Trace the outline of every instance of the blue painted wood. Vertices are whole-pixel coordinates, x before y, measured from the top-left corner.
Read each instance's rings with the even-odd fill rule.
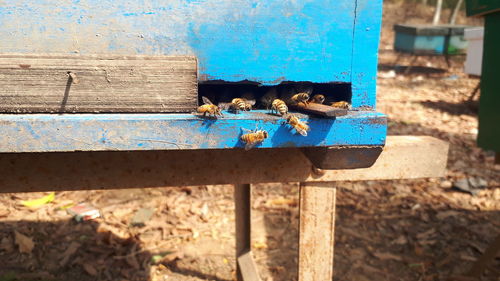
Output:
[[[242,128],[253,130],[257,127],[268,131],[269,137],[259,147],[266,148],[320,146],[375,145],[383,145],[386,137],[386,119],[384,115],[374,112],[352,112],[345,116],[334,119],[317,118],[301,116],[310,123],[311,130],[306,138],[298,135],[280,118],[270,115],[262,110],[248,113],[234,114],[226,113],[224,118],[210,119],[187,114],[69,114],[62,115],[48,114],[24,115],[0,115],[0,152],[33,152],[78,151],[129,150],[165,150],[235,148],[245,147],[239,138],[243,132]]]
[[[356,13],[353,45],[352,68],[352,107],[360,107],[362,106],[375,108],[376,102],[376,85],[378,58],[378,48],[381,29],[382,9],[382,1],[366,0],[356,0]]]
[[[71,53],[76,51],[80,53],[157,54],[194,54],[200,59],[200,73],[209,78],[230,81],[240,81],[246,79],[271,84],[278,83],[283,80],[325,82],[350,80],[352,33],[354,21],[354,2],[329,0],[311,1],[291,1],[217,0],[205,1],[179,0],[126,1],[122,0],[37,0],[1,1],[0,16],[0,36],[3,42],[0,46],[0,52],[49,53]]]
[[[104,0],[20,0],[16,1],[0,1],[0,53],[73,53],[90,54],[94,53],[164,55],[196,55],[199,60],[200,75],[202,79],[233,81],[251,80],[268,85],[278,84],[282,81],[338,82],[352,83],[352,103],[354,107],[375,107],[375,87],[377,52],[380,28],[382,0],[289,0],[273,1],[251,0],[155,0],[147,1]]]

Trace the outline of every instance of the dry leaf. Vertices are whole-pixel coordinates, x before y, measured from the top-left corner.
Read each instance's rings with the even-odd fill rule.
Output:
[[[83,266],[84,269],[86,273],[87,273],[92,276],[97,276],[98,273],[95,267],[89,263],[84,263]]]
[[[177,251],[169,253],[164,256],[163,257],[160,261],[163,264],[167,264],[172,262],[176,260],[183,259],[184,257],[184,252],[182,251]]]
[[[456,211],[450,210],[446,211],[441,211],[437,213],[436,218],[440,220],[443,220],[449,217],[456,217],[460,215],[460,213]]]
[[[281,198],[272,199],[267,202],[271,205],[284,205],[295,206],[297,205],[297,201],[295,199],[289,198],[285,198],[281,197]]]
[[[65,266],[69,260],[70,257],[77,251],[80,246],[80,244],[76,242],[72,242],[68,247],[64,253],[62,254],[62,258],[59,264],[61,267]]]
[[[27,207],[32,208],[38,208],[55,200],[55,192],[51,192],[51,193],[41,198],[31,200],[21,201],[21,204]]]
[[[6,251],[8,253],[14,250],[14,247],[10,238],[9,237],[5,237],[1,240],[0,241],[0,249]]]
[[[376,252],[372,254],[379,259],[384,260],[390,260],[403,261],[403,259],[399,256],[394,255],[390,253]]]
[[[126,263],[132,267],[132,268],[136,270],[140,269],[140,266],[135,255],[131,255],[133,256],[127,256],[126,260],[125,258]]]
[[[417,234],[416,236],[418,240],[425,240],[429,238],[435,234],[436,232],[437,231],[433,228],[432,228],[427,231],[422,233]]]
[[[408,242],[407,238],[403,235],[400,236],[396,239],[392,241],[392,244],[403,245],[408,243]]]
[[[10,213],[11,212],[7,209],[0,209],[0,217],[7,217]]]
[[[267,249],[268,247],[268,245],[264,242],[263,242],[257,241],[259,242],[254,242],[253,244],[253,248],[258,249]]]
[[[20,233],[16,231],[14,231],[15,239],[15,244],[17,244],[19,248],[20,253],[31,253],[35,245],[32,239],[33,238],[31,238]]]

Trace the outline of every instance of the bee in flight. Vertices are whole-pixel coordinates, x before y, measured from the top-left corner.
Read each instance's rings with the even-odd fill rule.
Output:
[[[348,102],[344,101],[339,101],[337,102],[333,102],[331,105],[332,107],[344,109],[350,109],[350,104]]]
[[[272,103],[271,111],[272,113],[276,112],[278,114],[282,116],[287,114],[288,112],[288,108],[286,104],[283,100],[278,99],[274,99]]]
[[[233,99],[232,100],[230,106],[235,112],[244,111],[250,111],[255,103],[255,100],[250,100],[252,101],[242,98],[235,98]]]
[[[310,129],[306,122],[300,120],[297,116],[293,115],[289,115],[287,119],[288,124],[289,124],[295,129],[297,133],[301,134],[303,136],[307,136],[307,133]]]
[[[247,132],[247,133],[242,135],[241,137],[241,141],[245,143],[245,150],[249,150],[265,140],[268,136],[268,135],[267,131],[263,130],[256,130],[252,131],[247,129],[242,128],[243,130]]]
[[[305,93],[300,93],[293,95],[290,99],[292,103],[292,104],[297,105],[301,103],[305,106],[307,106],[310,98],[309,94]]]
[[[311,101],[312,103],[323,104],[325,100],[325,96],[320,94],[316,94],[318,95],[314,95],[311,99]]]
[[[202,113],[204,117],[205,116],[208,114],[209,116],[212,115],[216,117],[217,116],[222,116],[222,113],[218,106],[213,104],[209,99],[203,96],[202,95],[202,99],[204,103],[204,104],[198,107],[197,110],[198,113]]]

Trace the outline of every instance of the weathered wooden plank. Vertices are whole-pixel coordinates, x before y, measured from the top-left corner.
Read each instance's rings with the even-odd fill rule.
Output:
[[[307,105],[299,104],[290,106],[291,109],[297,110],[301,112],[309,113],[325,117],[333,118],[336,117],[347,115],[348,111],[345,109],[336,108],[326,105],[320,104],[310,103]]]
[[[136,56],[90,55],[86,56],[78,55],[9,55],[0,55],[0,112],[31,113],[56,112],[60,113],[71,112],[190,112],[195,110],[198,104],[197,89],[197,63],[195,57],[183,56]]]
[[[387,140],[382,153],[372,167],[348,170],[335,170],[327,171],[319,178],[324,181],[339,181],[362,180],[387,179],[405,179],[427,177],[443,177],[446,168],[449,144],[441,140],[426,136],[389,136]],[[349,162],[349,159],[344,160]]]
[[[259,276],[257,267],[255,262],[250,251],[249,251],[237,258],[238,264],[239,269],[240,267],[241,275],[241,279],[238,279],[238,281],[261,281],[261,280]]]
[[[236,243],[235,247],[236,251],[237,269],[237,277],[238,281],[242,281],[247,280],[242,277],[246,274],[247,276],[251,270],[246,262],[244,269],[240,267],[240,257],[250,253],[251,247],[251,188],[250,184],[240,184],[234,186],[235,221],[235,235]],[[246,258],[245,259],[241,262],[245,262]]]
[[[299,243],[298,281],[332,280],[333,276],[334,242],[335,213],[336,195],[336,189],[332,183],[301,183],[300,188],[300,204]]]
[[[372,94],[376,92],[377,67],[379,42],[381,30],[381,21],[376,20],[382,18],[382,1],[364,0],[356,0],[356,13],[354,30],[351,77],[352,87],[352,96],[351,101],[354,108],[365,106],[375,108],[376,102],[376,95]]]
[[[360,147],[354,146],[356,147],[324,147],[304,148],[302,151],[316,168],[323,169],[354,169],[371,167],[376,161],[380,155],[383,149],[383,146],[372,146]]]
[[[241,148],[246,145],[239,139],[244,129],[253,130],[257,128],[268,131],[269,137],[257,147],[264,148],[346,145],[384,145],[386,131],[386,116],[373,112],[353,112],[348,115],[334,119],[314,118],[299,114],[300,118],[308,121],[311,129],[307,138],[295,133],[280,117],[269,114],[267,110],[233,114],[226,112],[224,116],[217,119],[188,114],[72,114],[0,115],[0,152],[31,152],[76,151],[129,150],[160,150]]]
[[[297,148],[275,149],[255,149],[248,151],[240,149],[121,152],[29,153],[0,153],[0,192],[12,192],[54,190],[74,190],[153,187],[217,184],[240,184],[274,182],[318,182],[396,179],[431,177],[441,177],[445,172],[448,148],[448,143],[431,137],[395,136],[388,138],[384,150],[372,168],[323,171],[314,170],[308,159]],[[339,162],[348,162],[348,159],[338,159]]]

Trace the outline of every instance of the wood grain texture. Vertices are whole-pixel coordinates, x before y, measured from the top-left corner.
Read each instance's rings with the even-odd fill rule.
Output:
[[[237,258],[238,266],[238,267],[241,272],[241,279],[238,279],[238,281],[261,281],[260,277],[259,276],[257,266],[252,256],[252,252],[248,251],[242,255]]]
[[[244,281],[244,275],[249,273],[249,268],[241,268],[239,260],[244,254],[249,254],[251,246],[251,188],[250,184],[239,184],[234,186],[235,219],[236,258],[237,262],[237,269],[236,273],[238,281]],[[246,258],[244,258],[244,262],[247,266]]]
[[[332,280],[333,274],[334,246],[335,210],[336,196],[336,188],[330,183],[301,183],[300,190],[300,204],[299,243],[298,281]]]
[[[347,109],[334,108],[334,107],[326,105],[321,104],[309,103],[308,105],[298,104],[289,106],[291,110],[292,109],[302,112],[312,114],[329,118],[334,118],[340,116],[344,116],[348,113]]]
[[[263,148],[328,146],[337,145],[346,146],[353,145],[375,145],[380,146],[384,144],[386,132],[386,117],[379,113],[354,111],[347,115],[335,119],[315,118],[300,114],[298,115],[301,120],[309,122],[310,130],[306,138],[292,131],[290,126],[283,122],[281,117],[268,114],[268,110],[256,110],[237,114],[227,113],[222,117],[216,119],[193,114],[47,114],[0,114],[0,152],[29,152],[127,150],[165,150],[235,148],[242,148],[246,144],[239,139],[245,128],[251,130],[257,127],[268,132],[269,137],[256,147]]]
[[[9,55],[0,55],[0,112],[18,113],[113,112],[189,112],[196,110],[197,105],[197,63],[195,57],[185,56],[128,56],[106,55]]]
[[[444,176],[448,150],[448,143],[431,137],[395,136],[388,138],[383,153],[371,168],[336,170],[316,170],[299,148],[275,149],[254,149],[247,151],[240,149],[124,152],[25,153],[0,153],[0,192],[8,192],[101,189],[160,187],[172,186],[261,183],[272,182],[320,182],[440,177]],[[349,160],[339,159],[340,162]]]

